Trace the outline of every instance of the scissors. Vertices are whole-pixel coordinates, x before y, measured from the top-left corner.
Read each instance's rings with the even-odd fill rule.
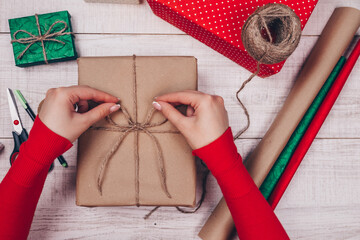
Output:
[[[13,93],[11,89],[7,88],[7,92],[10,111],[10,113],[14,130],[12,133],[14,141],[14,148],[10,156],[10,165],[12,165],[19,153],[20,148],[21,144],[25,142],[28,138],[28,134],[25,128],[23,128],[21,120],[19,115],[17,106]],[[53,168],[53,164],[51,164],[49,171],[50,172]]]

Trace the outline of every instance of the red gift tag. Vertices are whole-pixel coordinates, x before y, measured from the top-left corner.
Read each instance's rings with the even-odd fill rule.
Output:
[[[241,29],[248,17],[259,7],[269,3],[279,3],[284,4],[292,8],[299,17],[301,22],[301,28],[303,29],[315,6],[318,0],[306,0],[302,1],[294,0],[280,0],[276,1],[266,0],[226,0],[222,1],[206,0],[147,0],[150,6],[155,14],[190,35],[222,54],[252,72],[256,72],[256,66],[257,62],[246,52],[241,40]],[[265,77],[272,75],[280,71],[285,61],[276,64],[270,65],[261,64],[260,71],[258,76]]]

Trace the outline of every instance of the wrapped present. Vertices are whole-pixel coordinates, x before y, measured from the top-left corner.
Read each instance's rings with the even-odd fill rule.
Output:
[[[119,206],[124,205],[195,206],[196,180],[196,171],[194,158],[192,151],[179,131],[158,112],[152,106],[153,97],[170,92],[197,88],[197,60],[193,57],[134,57],[87,57],[78,59],[79,73],[79,85],[88,85],[119,97],[121,109],[95,124],[79,137],[76,194],[76,204],[82,206]]]
[[[94,3],[109,3],[126,4],[140,4],[140,0],[85,0],[85,2]]]
[[[194,1],[186,1],[176,0],[172,1],[164,0],[147,0],[154,13],[161,18],[177,27],[240,65],[252,72],[256,72],[257,68],[257,61],[252,58],[245,49],[241,39],[241,33],[243,25],[251,14],[259,7],[269,3],[281,3],[286,5],[293,9],[300,19],[301,23],[301,28],[303,28],[308,20],[318,0],[312,0],[300,2],[296,0],[289,0],[285,1],[277,0],[268,0],[246,1],[239,0],[227,1],[214,1],[210,0]],[[285,61],[270,65],[261,64],[258,76],[265,77],[272,75],[280,71]]]
[[[77,55],[74,42],[74,36],[72,32],[70,17],[68,11],[59,11],[61,12],[56,12],[25,17],[12,19],[9,19],[9,24],[15,61],[16,66],[24,67],[34,65],[76,59]]]

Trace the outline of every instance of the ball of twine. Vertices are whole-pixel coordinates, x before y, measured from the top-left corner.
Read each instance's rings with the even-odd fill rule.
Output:
[[[290,56],[296,48],[299,42],[301,34],[301,23],[299,17],[295,14],[291,8],[285,5],[276,3],[274,4],[268,4],[258,8],[246,21],[242,29],[241,37],[243,44],[249,55],[257,61],[256,71],[246,80],[242,84],[236,93],[236,97],[246,116],[247,120],[246,126],[235,134],[234,139],[238,139],[250,126],[250,116],[247,109],[239,97],[239,94],[244,88],[260,71],[260,64],[273,64],[281,62]]]
[[[296,48],[299,42],[301,33],[301,23],[299,18],[290,7],[282,4],[267,4],[257,9],[253,14],[249,16],[242,29],[241,38],[244,46],[248,53],[257,61],[264,64],[273,64],[281,62],[290,56]]]

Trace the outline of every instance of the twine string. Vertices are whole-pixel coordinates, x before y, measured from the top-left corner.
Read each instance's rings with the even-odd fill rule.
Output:
[[[239,96],[239,94],[252,79],[259,73],[260,69],[260,62],[257,62],[257,69],[248,79],[243,82],[241,86],[236,93],[236,97],[239,103],[245,114],[247,119],[247,123],[245,127],[236,133],[234,137],[234,140],[238,139],[250,126],[250,116],[248,111],[246,107],[241,100]]]
[[[203,175],[202,180],[202,191],[200,200],[197,202],[196,206],[192,209],[185,209],[177,206],[176,208],[179,212],[183,213],[188,214],[196,213],[199,210],[203,203],[205,199],[207,191],[206,192],[207,185],[207,181],[210,171],[207,167],[203,162],[204,161],[200,160],[202,165],[204,169],[202,175]],[[149,218],[150,218],[151,215],[160,208],[160,206],[156,206],[151,210],[143,217],[145,220]]]
[[[201,197],[197,204],[195,208],[188,210],[189,209],[185,209],[178,207],[176,207],[177,210],[182,213],[189,214],[197,212],[200,208],[205,199],[207,191],[206,190],[207,185],[207,181],[210,171],[205,165],[205,170],[203,171],[202,186],[202,190]]]
[[[133,133],[135,134],[134,141],[134,146],[135,172],[135,198],[136,206],[139,206],[140,202],[140,198],[139,177],[139,158],[138,141],[139,135],[137,130]],[[137,101],[137,87],[136,66],[136,59],[134,55],[133,57],[133,95],[134,93],[133,102],[133,112],[135,115],[135,126],[138,126],[138,122]],[[140,125],[138,130],[142,129]]]
[[[38,31],[38,35],[37,36],[25,30],[17,30],[13,35],[13,40],[11,40],[11,43],[14,43],[27,44],[26,48],[17,56],[17,59],[21,59],[24,55],[34,43],[39,42],[40,42],[42,47],[42,51],[44,58],[45,63],[48,64],[48,61],[44,42],[46,41],[50,41],[59,43],[64,45],[66,43],[62,41],[57,39],[56,38],[56,37],[66,35],[74,35],[74,33],[72,32],[65,32],[68,26],[66,22],[64,21],[60,21],[60,20],[53,23],[43,35],[41,32],[41,27],[40,29],[39,19],[37,14],[35,14],[36,23]],[[64,27],[60,30],[56,32],[51,33],[52,29],[58,24],[62,24],[60,23],[64,24]],[[18,40],[17,35],[17,34],[21,32],[26,34],[30,36],[29,37],[19,38]]]

